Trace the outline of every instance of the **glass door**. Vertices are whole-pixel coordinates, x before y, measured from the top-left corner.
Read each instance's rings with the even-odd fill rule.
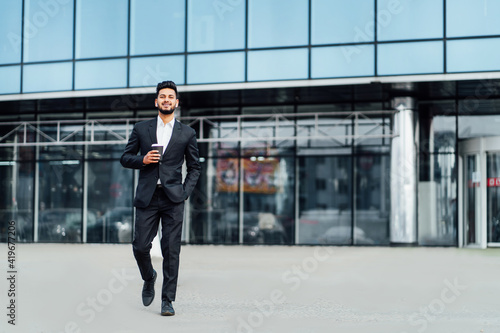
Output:
[[[500,246],[500,153],[496,152],[494,153],[487,153],[487,221],[488,225],[487,232],[488,245],[493,245]]]
[[[472,245],[479,245],[480,243],[481,199],[481,190],[480,183],[481,179],[480,172],[480,163],[479,154],[464,155],[464,203],[464,238],[463,242],[465,246]]]

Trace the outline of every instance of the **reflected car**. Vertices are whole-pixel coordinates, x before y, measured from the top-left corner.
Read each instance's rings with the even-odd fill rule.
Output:
[[[133,219],[133,209],[130,207],[115,207],[93,221],[89,221],[87,225],[87,242],[92,243],[127,243],[132,241]]]
[[[82,209],[74,208],[62,208],[58,209],[50,209],[39,212],[39,233],[38,240],[44,242],[59,242],[78,243],[82,241],[82,237],[81,233],[82,227]],[[88,211],[87,215],[89,220],[95,220],[96,216],[94,212]]]
[[[285,244],[287,240],[285,229],[279,218],[275,215],[271,213],[259,212],[244,212],[243,235],[243,242],[246,244]],[[230,212],[223,215],[218,222],[213,233],[213,238],[215,243],[231,243],[235,244],[239,243],[239,220],[237,212]]]
[[[324,244],[349,245],[353,244],[352,239],[352,228],[349,226],[336,226],[328,229],[318,240],[320,244]],[[367,237],[364,231],[360,228],[354,226],[354,236],[357,245],[371,245],[376,243],[373,240]]]

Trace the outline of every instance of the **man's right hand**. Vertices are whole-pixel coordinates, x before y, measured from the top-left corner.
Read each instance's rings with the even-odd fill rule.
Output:
[[[154,163],[158,163],[160,159],[161,155],[160,154],[157,150],[151,150],[144,156],[143,160],[143,164],[147,165],[148,164]]]

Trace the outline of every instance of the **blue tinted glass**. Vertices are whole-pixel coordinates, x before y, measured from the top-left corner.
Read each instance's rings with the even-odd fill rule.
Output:
[[[443,73],[443,44],[440,40],[439,42],[422,42],[400,43],[378,44],[378,75],[384,75],[413,74],[439,73]]]
[[[377,35],[379,41],[392,40],[412,39],[435,38],[442,38],[443,34],[443,1],[429,0],[378,0],[377,5]]]
[[[484,0],[480,1],[474,0],[447,0],[446,6],[447,16],[447,37],[475,36],[488,35],[500,35],[500,25],[498,21],[500,16],[500,1],[492,1]]]
[[[188,55],[188,76],[187,83],[191,84],[208,83],[231,82],[239,82],[244,81],[245,59],[244,52],[231,52],[227,53],[203,54]]]
[[[312,16],[311,31],[312,44],[322,44],[345,43],[374,41],[374,0],[352,0],[348,1],[342,0],[312,0]]]
[[[184,84],[184,56],[163,56],[157,57],[135,58],[130,60],[130,87],[154,86],[159,82],[167,80],[171,80],[179,84]]]
[[[248,4],[249,8],[249,39],[248,43],[250,48],[283,46],[308,45],[308,0],[249,0]]]
[[[163,0],[132,0],[131,3],[130,51],[131,55],[156,54],[184,52],[185,36],[184,37],[185,25],[185,0],[169,0],[168,3]]]
[[[20,83],[21,81],[20,66],[4,66],[0,68],[0,94],[7,94],[20,93]]]
[[[101,57],[122,56],[127,55],[128,23],[128,0],[116,0],[112,1],[92,0],[77,0],[76,23],[76,58],[90,58]]]
[[[76,62],[75,73],[75,89],[87,89],[110,88],[118,88],[125,87],[127,83],[127,61],[124,59],[119,59],[117,60],[109,60],[87,61]]]
[[[20,57],[21,53],[22,29],[22,1],[2,1],[0,4],[0,64],[17,63],[22,62]]]
[[[489,38],[485,39],[478,39],[456,40],[447,42],[447,72],[494,71],[500,70],[500,64],[498,56],[500,53],[500,38]]]
[[[25,9],[24,62],[59,60],[69,60],[73,58],[73,1],[51,1],[25,0]]]
[[[239,0],[224,1],[220,0],[210,1],[202,0],[188,0],[188,51],[206,51],[217,50],[240,49],[245,47],[245,0]]]
[[[251,51],[248,55],[248,80],[251,81],[275,80],[298,79],[308,79],[308,49],[292,49],[290,50]]]
[[[23,71],[23,93],[55,91],[72,90],[72,62],[65,62],[63,63],[42,64],[30,65],[25,65]]]
[[[374,45],[355,45],[353,46],[319,47],[312,49],[312,78],[342,77],[357,76],[370,76],[374,75]]]

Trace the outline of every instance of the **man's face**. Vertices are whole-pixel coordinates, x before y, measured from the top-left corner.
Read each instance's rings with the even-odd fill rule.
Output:
[[[176,94],[174,90],[169,88],[164,88],[159,91],[157,98],[155,101],[157,107],[160,113],[165,114],[165,115],[172,114],[178,105],[178,99],[176,98]]]

